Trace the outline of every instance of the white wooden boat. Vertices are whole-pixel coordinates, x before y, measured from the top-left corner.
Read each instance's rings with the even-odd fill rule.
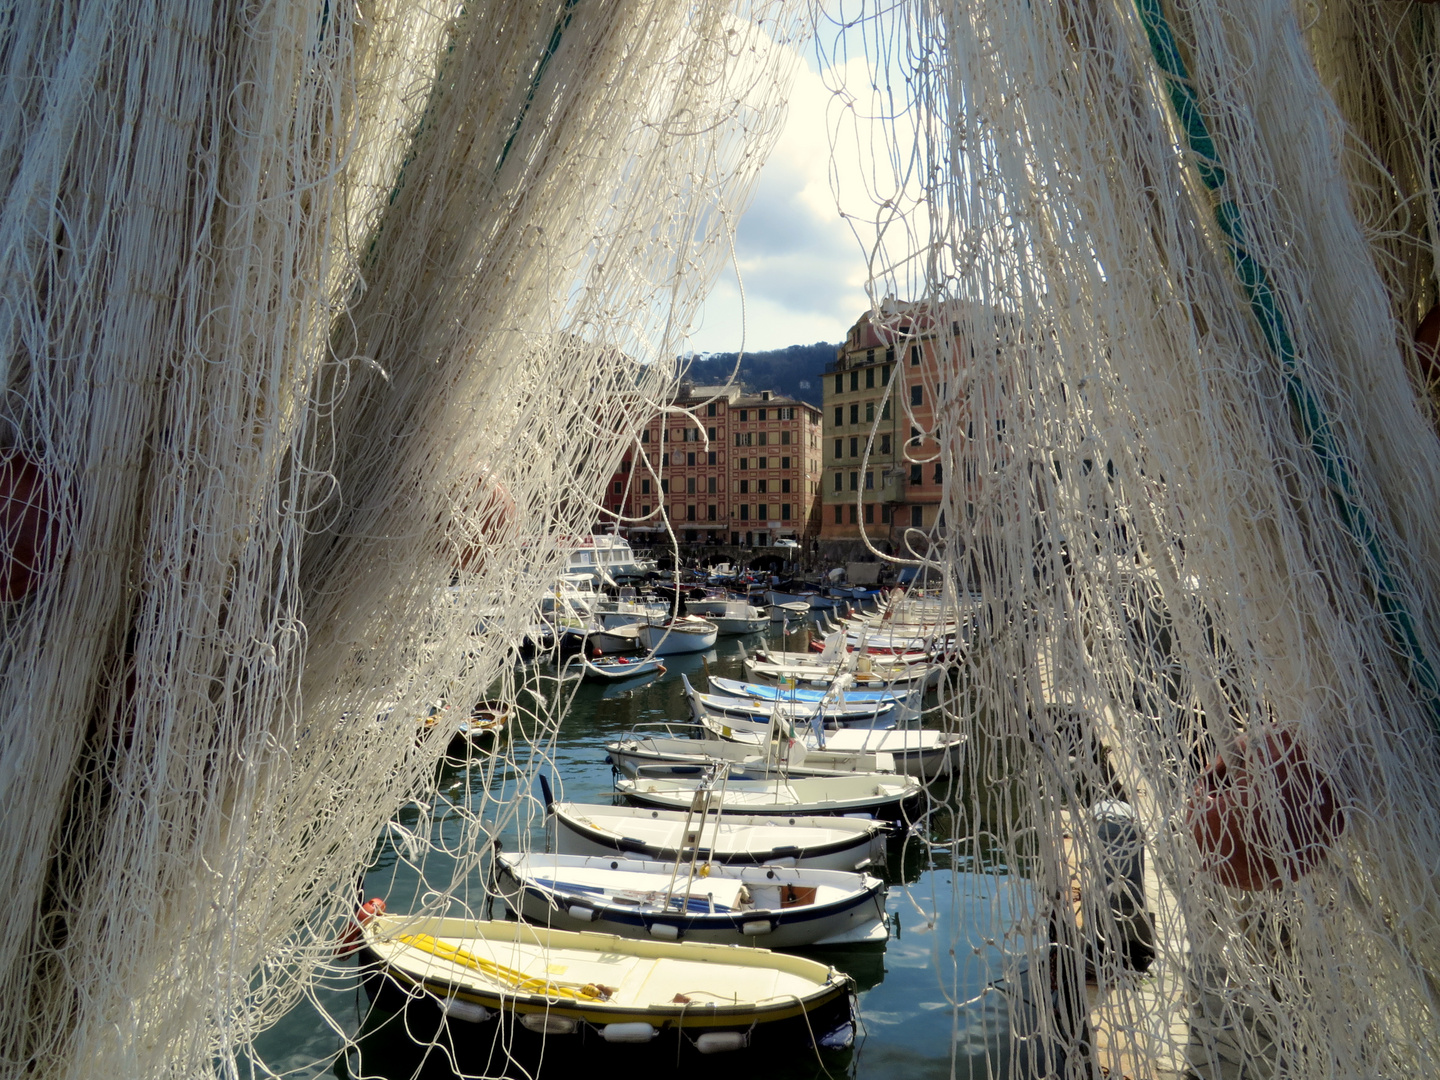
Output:
[[[627,658],[621,657],[610,661],[596,660],[585,658],[583,672],[585,678],[612,681],[625,680],[655,674],[664,674],[667,668],[653,657]]]
[[[712,691],[733,697],[750,697],[766,701],[790,703],[804,702],[817,703],[823,700],[839,704],[882,703],[903,702],[910,690],[843,689],[836,691],[794,687],[782,688],[773,684],[748,682],[711,675],[709,682]]]
[[[517,914],[540,925],[569,930],[590,930],[624,936],[780,948],[883,943],[888,937],[884,882],[865,873],[792,867],[729,866],[690,862],[673,863],[599,856],[495,853],[492,868],[496,891]]]
[[[832,751],[869,751],[890,754],[898,772],[926,780],[958,771],[965,740],[962,735],[914,727],[882,729],[857,728],[825,730],[823,748]],[[706,718],[701,725],[713,739],[738,742],[758,749],[765,746],[771,730],[770,723],[733,719]],[[796,729],[796,735],[812,753],[820,749],[821,744],[814,731],[807,729]]]
[[[804,816],[795,814],[763,815],[711,814],[697,818],[689,813],[651,808],[558,802],[548,806],[554,826],[554,847],[558,852],[572,854],[624,855],[672,862],[693,852],[703,861],[733,865],[781,864],[845,870],[860,870],[883,861],[887,827],[881,822],[857,818]]]
[[[636,777],[643,769],[646,775],[698,775],[720,762],[728,767],[732,778],[760,779],[777,772],[797,777],[856,772],[895,772],[894,760],[889,754],[866,751],[854,752],[809,749],[799,740],[777,739],[755,744],[700,738],[677,737],[663,732],[631,731],[606,744],[607,759],[623,776]]]
[[[724,813],[765,814],[790,811],[809,815],[871,814],[882,820],[916,820],[927,795],[918,778],[903,774],[850,774],[833,776],[759,780],[663,777],[617,778],[615,788],[631,804],[663,809],[684,809],[693,806],[698,792],[713,790],[712,800]]]
[[[654,623],[643,623],[638,626],[641,645],[654,656],[667,656],[704,651],[714,645],[718,635],[718,628],[715,624],[702,619],[686,617]]]
[[[889,702],[858,703],[853,705],[816,702],[786,702],[764,701],[749,697],[735,697],[698,693],[682,673],[682,684],[691,707],[692,717],[697,724],[707,717],[745,719],[766,721],[777,715],[801,724],[818,717],[828,726],[892,726],[898,722],[914,718],[919,712],[903,703]]]
[[[724,599],[687,600],[686,609],[689,614],[700,617],[716,625],[720,635],[740,635],[762,632],[769,628],[770,618],[766,609],[754,607],[744,600]]]
[[[398,1012],[416,1008],[430,1010],[452,1026],[451,1038],[477,1039],[476,1025],[499,1019],[508,1026],[504,1037],[598,1036],[608,1043],[642,1043],[667,1035],[704,1053],[743,1048],[753,1040],[782,1042],[779,1026],[801,1046],[844,1046],[853,1041],[853,985],[848,976],[813,960],[769,950],[554,930],[519,922],[381,915],[370,916],[361,927],[361,962],[367,993],[383,1008]],[[452,1029],[456,1020],[468,1021],[462,1029]]]

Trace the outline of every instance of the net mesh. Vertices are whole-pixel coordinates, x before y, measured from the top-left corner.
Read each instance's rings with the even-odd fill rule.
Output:
[[[234,1074],[239,1050],[333,971],[362,870],[387,859],[425,881],[414,910],[482,914],[490,900],[475,874],[489,840],[541,813],[524,782],[550,762],[570,691],[512,666],[547,589],[640,426],[672,400],[673,365],[779,122],[796,44],[816,25],[825,56],[867,55],[878,114],[895,180],[876,180],[871,322],[886,340],[933,350],[916,399],[892,387],[892,406],[921,432],[906,454],[943,477],[943,525],[908,532],[908,555],[936,574],[961,637],[934,722],[967,738],[963,770],[930,787],[929,839],[958,837],[1026,882],[1007,914],[1002,967],[985,994],[1012,1034],[982,1062],[988,1075],[1411,1076],[1436,1061],[1436,639],[1424,616],[1437,605],[1434,349],[1412,331],[1434,300],[1434,12],[1404,4],[935,2],[823,17],[796,4],[216,4],[158,0],[148,5],[15,4],[3,37],[3,367],[0,739],[12,916],[0,928],[0,1062],[45,1076]],[[465,800],[437,788],[436,760],[478,698],[504,701],[517,737],[473,765]],[[974,1010],[946,956],[975,944],[917,889],[906,901],[937,924],[933,974],[958,1027]],[[969,878],[951,877],[956,901],[994,905]]]

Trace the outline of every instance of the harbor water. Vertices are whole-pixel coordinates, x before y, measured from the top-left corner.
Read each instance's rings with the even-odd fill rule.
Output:
[[[754,1075],[782,1077],[850,1076],[870,1080],[1003,1076],[1013,1029],[1033,1013],[1028,992],[1003,983],[999,968],[1000,949],[1022,949],[1011,933],[1027,897],[1024,882],[974,838],[985,830],[967,826],[965,807],[977,803],[956,777],[931,782],[931,811],[923,822],[892,837],[884,866],[870,868],[886,880],[890,939],[884,946],[813,949],[804,953],[852,975],[858,988],[858,1028],[853,1050],[819,1052],[800,1046],[786,1060],[760,1059],[744,1050],[702,1061],[725,1073],[741,1068]],[[448,813],[488,789],[496,805],[532,807],[496,824],[493,832],[506,850],[545,848],[547,837],[533,775],[543,771],[555,786],[557,799],[610,803],[614,776],[603,745],[639,724],[689,719],[680,675],[703,691],[710,674],[743,679],[742,656],[761,646],[803,648],[811,635],[809,623],[788,635],[725,637],[705,653],[665,658],[666,675],[617,685],[559,680],[548,664],[530,673],[535,692],[569,698],[556,738],[543,757],[528,754],[521,729],[504,736],[516,740],[511,755],[476,752],[447,760],[439,776],[437,803],[430,814],[412,807],[380,841],[363,893],[384,898],[390,912],[406,912],[428,891],[449,886],[465,815]],[[448,1077],[500,1072],[504,1061],[491,1056],[479,1067],[458,1048],[418,1044],[399,1022],[373,1014],[351,960],[258,1040],[244,1075],[258,1077]],[[464,881],[455,912],[504,917],[503,903],[485,901],[483,868],[477,867]],[[508,1068],[511,1075],[560,1075],[569,1069],[561,1036],[552,1037],[556,1054]],[[406,838],[421,822],[434,841],[420,858]],[[474,1039],[494,1040],[478,1025],[450,1025],[475,1029]]]

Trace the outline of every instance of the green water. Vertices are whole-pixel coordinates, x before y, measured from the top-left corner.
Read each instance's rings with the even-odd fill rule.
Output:
[[[854,1051],[817,1053],[799,1047],[788,1061],[741,1052],[683,1064],[684,1071],[732,1075],[736,1069],[768,1077],[851,1076],[865,1080],[914,1080],[1004,1073],[1010,1024],[1023,1023],[1030,1010],[1023,993],[992,985],[999,977],[996,948],[1019,948],[1005,936],[1025,895],[1023,884],[976,847],[962,807],[975,805],[972,792],[957,791],[954,781],[937,781],[932,786],[933,809],[925,825],[890,843],[886,867],[877,871],[887,880],[891,938],[885,947],[813,950],[807,953],[852,975],[858,986],[860,1027]],[[458,1075],[443,1048],[418,1048],[399,1022],[368,1014],[368,1002],[352,969],[330,976],[310,1001],[299,1006],[259,1039],[250,1075],[451,1078]],[[708,653],[666,659],[667,675],[642,684],[581,684],[561,724],[551,761],[542,769],[560,785],[557,798],[604,803],[611,799],[612,773],[603,744],[638,723],[688,718],[680,680],[682,672],[701,690],[708,674],[742,678],[742,650],[759,647],[763,638],[724,638]],[[383,896],[392,912],[407,910],[427,887],[443,887],[449,880],[463,819],[444,807],[465,804],[485,785],[503,801],[529,779],[489,756],[442,766],[437,812],[431,820],[432,847],[421,870],[403,856],[402,844],[382,838],[364,887],[366,896]],[[675,1072],[674,1063],[627,1047],[602,1047],[599,1053],[618,1055],[602,1068],[625,1067],[627,1051],[641,1071]],[[557,1037],[557,1051],[514,1075],[565,1076],[576,1067]],[[466,879],[461,899],[483,913],[483,888],[477,872]],[[804,630],[770,645],[803,649],[809,633]],[[524,841],[538,848],[545,844],[543,826],[529,829]],[[512,850],[522,842],[516,828],[501,831],[502,844]],[[411,829],[422,815],[413,808],[396,819]],[[513,755],[522,767],[527,757],[519,751]],[[344,1049],[359,1034],[359,1048]]]

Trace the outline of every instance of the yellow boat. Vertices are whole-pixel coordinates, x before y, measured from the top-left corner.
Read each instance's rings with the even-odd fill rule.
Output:
[[[517,1036],[524,1030],[552,1038],[571,1035],[613,1043],[646,1043],[664,1036],[707,1054],[759,1044],[844,1049],[853,1041],[853,982],[847,975],[811,959],[750,948],[658,940],[640,940],[595,933],[559,931],[513,922],[377,914],[366,918],[361,929],[361,962],[369,995],[384,1009],[431,1008],[442,1014],[454,1037],[458,1018],[469,1025],[513,1021]]]

